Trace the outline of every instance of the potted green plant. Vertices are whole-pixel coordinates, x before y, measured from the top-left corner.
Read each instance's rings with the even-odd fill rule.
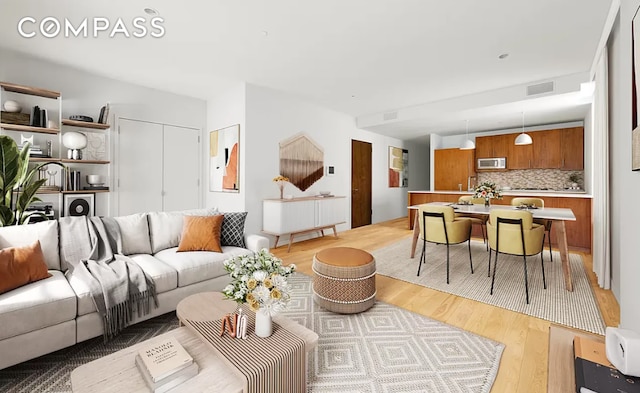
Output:
[[[582,181],[582,177],[581,173],[577,172],[573,172],[569,175],[568,179],[571,184],[570,187],[573,189],[579,189],[580,187],[579,183]]]
[[[7,135],[0,135],[0,226],[21,225],[32,215],[44,216],[41,212],[27,211],[28,206],[41,200],[35,195],[47,179],[37,179],[36,175],[41,167],[52,164],[58,165],[65,168],[61,163],[53,162],[42,162],[29,170],[29,143],[25,144],[20,151],[15,141]]]

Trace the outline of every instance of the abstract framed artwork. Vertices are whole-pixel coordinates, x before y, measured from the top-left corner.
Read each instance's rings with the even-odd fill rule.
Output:
[[[240,125],[238,124],[210,132],[209,147],[209,190],[215,192],[239,192],[239,155]]]
[[[408,150],[400,148],[389,146],[389,159],[388,170],[389,188],[408,187],[408,181],[409,177],[408,168]]]

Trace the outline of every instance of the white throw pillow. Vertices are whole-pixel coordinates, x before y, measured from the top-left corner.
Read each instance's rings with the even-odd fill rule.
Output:
[[[0,227],[0,248],[17,247],[22,247],[31,245],[38,239],[40,242],[45,261],[49,269],[54,270],[61,270],[59,254],[58,229],[58,224],[57,220],[50,220],[26,225],[20,225]]]
[[[140,213],[114,218],[120,228],[122,239],[122,253],[125,255],[140,254],[151,254],[151,244],[149,232],[149,227],[146,213]]]

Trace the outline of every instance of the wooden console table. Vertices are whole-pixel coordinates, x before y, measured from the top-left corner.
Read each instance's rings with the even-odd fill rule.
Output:
[[[345,196],[322,197],[316,196],[288,199],[267,199],[263,201],[263,233],[276,236],[274,248],[278,246],[278,242],[281,236],[289,234],[288,252],[289,252],[295,236],[315,232],[324,237],[324,229],[333,229],[333,234],[337,237],[336,225],[345,223],[346,209]]]

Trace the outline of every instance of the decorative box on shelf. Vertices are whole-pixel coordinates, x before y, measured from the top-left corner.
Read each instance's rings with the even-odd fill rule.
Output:
[[[0,123],[12,124],[30,126],[30,114],[26,113],[21,113],[1,111],[0,116]]]

